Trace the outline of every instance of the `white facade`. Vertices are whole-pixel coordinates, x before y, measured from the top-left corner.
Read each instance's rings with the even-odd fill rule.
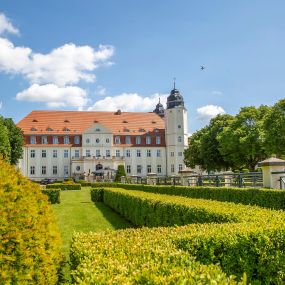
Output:
[[[23,174],[33,180],[40,180],[47,178],[61,180],[68,177],[79,177],[87,179],[103,173],[105,178],[112,178],[119,165],[124,165],[127,176],[137,176],[144,177],[151,173],[155,173],[161,177],[177,175],[179,171],[185,168],[184,161],[184,151],[188,146],[187,111],[184,106],[183,99],[178,90],[173,89],[168,99],[168,104],[167,108],[164,112],[164,118],[161,114],[162,105],[159,103],[155,111],[160,107],[160,114],[155,117],[163,123],[164,128],[160,130],[154,128],[150,131],[144,129],[144,125],[137,126],[137,131],[120,133],[120,130],[116,132],[105,126],[106,124],[95,121],[91,123],[91,126],[85,129],[77,136],[76,143],[70,143],[69,137],[69,133],[64,133],[55,135],[47,133],[27,136],[28,142],[24,148],[23,158],[18,165]],[[60,145],[56,137],[65,137]],[[141,134],[139,129],[141,129],[145,132]],[[50,135],[50,139],[44,138]],[[152,121],[153,125],[157,122]],[[66,132],[66,126],[63,130]],[[115,116],[116,119],[121,117]],[[52,129],[51,125],[48,130]],[[144,140],[143,145],[141,140]]]

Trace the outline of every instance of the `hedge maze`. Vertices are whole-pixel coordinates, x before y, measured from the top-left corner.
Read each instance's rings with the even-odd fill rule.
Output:
[[[131,190],[131,184],[128,190],[120,188],[95,188],[90,191],[93,201],[103,200],[103,202],[130,221],[138,228],[97,234],[76,234],[73,239],[71,251],[72,275],[76,284],[108,283],[113,284],[259,284],[285,284],[285,212],[278,210],[274,210],[253,206],[210,200],[206,198],[202,199],[197,199],[180,196],[151,193],[143,191]],[[280,203],[276,200],[277,207],[272,204],[272,208],[280,208]]]

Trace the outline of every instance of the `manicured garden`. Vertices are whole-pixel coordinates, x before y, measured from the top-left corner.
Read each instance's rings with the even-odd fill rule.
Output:
[[[0,208],[1,212],[0,253],[0,283],[7,284],[85,284],[279,284],[285,284],[285,231],[284,192],[280,190],[195,187],[151,186],[114,184],[99,184],[80,187],[55,184],[42,192],[39,186],[28,181],[11,167],[0,161]]]

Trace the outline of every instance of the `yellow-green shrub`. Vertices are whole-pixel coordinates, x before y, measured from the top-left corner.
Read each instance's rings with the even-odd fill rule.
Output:
[[[136,190],[153,193],[188,197],[191,198],[197,198],[206,199],[229,202],[240,203],[247,205],[255,205],[272,209],[285,209],[285,191],[281,190],[251,188],[218,187],[211,187],[201,186],[197,187],[179,186],[169,186],[151,185],[131,184],[113,183],[108,183],[104,186],[104,182],[99,184],[93,184],[92,187],[117,187],[123,188],[129,190]]]
[[[46,189],[53,189],[70,190],[81,190],[81,184],[75,183],[68,184],[60,183],[56,183],[54,184],[50,184],[46,185]]]
[[[58,272],[62,258],[60,250],[61,245],[59,232],[51,209],[46,195],[42,194],[39,185],[29,181],[16,171],[14,167],[0,160],[0,284],[56,284],[58,279]]]
[[[180,258],[202,263],[207,265],[218,264],[226,274],[237,276],[238,280],[242,280],[245,272],[249,282],[260,284],[283,284],[285,280],[285,212],[265,209],[258,207],[230,203],[156,194],[137,191],[110,188],[104,189],[103,198],[104,202],[138,226],[169,225],[185,223],[207,222],[210,224],[195,224],[173,228],[163,228],[123,231],[118,235],[109,233],[97,239],[96,234],[93,240],[87,236],[80,241],[75,238],[72,250],[72,259],[74,270],[74,278],[80,283],[83,279],[87,283],[91,280],[101,280],[103,274],[116,274],[126,282],[133,283],[133,278],[149,280],[154,283],[161,278],[165,281],[164,270],[177,274],[181,273],[182,279],[170,279],[174,283],[182,283],[186,280],[183,263]],[[138,268],[136,277],[130,272],[131,277],[126,277],[126,271],[134,262]],[[150,273],[153,269],[159,277],[155,282]],[[170,260],[163,258],[172,252],[176,257]],[[111,264],[104,267],[103,263],[109,260]],[[107,249],[114,241],[114,248]],[[140,237],[132,242],[133,236]],[[92,265],[93,269],[83,270]],[[218,224],[213,222],[223,223],[227,221],[231,223]],[[146,266],[146,273],[141,273]],[[158,252],[152,249],[159,247]],[[194,271],[192,275],[199,274]],[[136,256],[141,256],[138,261]],[[206,268],[204,274],[208,274]],[[120,236],[119,241],[115,241]]]

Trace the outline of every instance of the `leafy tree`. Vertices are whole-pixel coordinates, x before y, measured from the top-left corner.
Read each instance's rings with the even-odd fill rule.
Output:
[[[119,165],[116,173],[115,180],[116,182],[120,182],[121,181],[121,177],[124,176],[126,176],[126,174],[125,170],[124,165]]]
[[[263,128],[264,132],[264,142],[266,150],[269,154],[275,154],[280,157],[285,156],[285,103],[285,99],[282,99],[274,105],[264,118]]]
[[[185,159],[184,160],[185,164],[190,167],[195,167],[195,165],[199,165],[203,169],[209,171],[207,172],[218,170],[227,169],[231,166],[229,162],[225,161],[223,157],[219,151],[219,142],[216,137],[222,132],[225,126],[229,125],[232,116],[225,114],[220,114],[211,120],[209,125],[198,131],[193,134],[190,138],[189,144],[189,148],[184,152]]]
[[[189,147],[184,152],[184,162],[186,166],[194,168],[197,165],[204,169],[206,168],[203,157],[201,151],[202,139],[206,132],[206,127],[199,130],[192,134],[192,135],[189,139]]]
[[[6,118],[5,120],[4,118],[4,123],[8,130],[9,141],[11,149],[10,161],[13,165],[17,164],[18,161],[21,157],[22,159],[24,141],[23,136],[21,129],[16,126],[11,118]]]
[[[233,118],[231,115],[225,114],[220,114],[211,120],[209,126],[206,127],[204,134],[201,139],[201,156],[204,162],[204,167],[208,172],[213,171],[219,171],[230,168],[232,166],[230,162],[226,161],[222,155],[219,150],[219,142],[217,138],[227,125],[228,126]]]
[[[11,147],[9,141],[9,135],[8,130],[4,123],[4,120],[1,116],[0,118],[0,156],[6,160],[10,162],[11,152]]]
[[[217,138],[219,142],[219,149],[225,161],[231,164],[235,168],[240,170],[247,167],[250,171],[254,171],[256,164],[267,157],[267,154],[264,148],[263,133],[263,121],[264,117],[269,111],[269,107],[265,106],[258,107],[260,108],[252,107],[247,107],[241,108],[240,112],[234,118],[228,126],[219,134]]]

